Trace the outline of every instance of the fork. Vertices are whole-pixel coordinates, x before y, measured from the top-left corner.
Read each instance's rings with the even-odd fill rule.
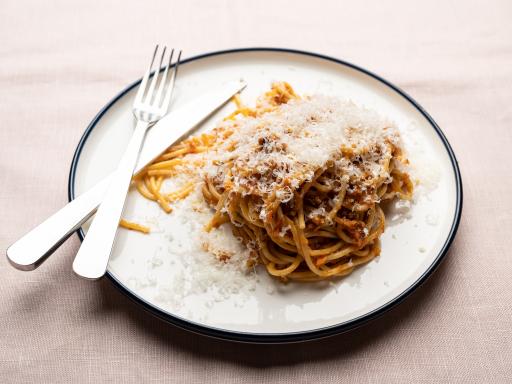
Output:
[[[117,231],[118,225],[121,217],[130,183],[147,130],[167,113],[171,99],[181,55],[180,50],[176,62],[172,65],[172,59],[174,55],[174,48],[171,51],[162,76],[161,69],[167,49],[164,45],[160,58],[159,65],[155,70],[148,88],[149,79],[159,48],[158,44],[154,50],[150,64],[138,89],[132,109],[137,122],[134,132],[117,168],[102,202],[73,263],[73,271],[81,277],[93,280],[99,279],[105,274]],[[171,75],[168,80],[169,70],[172,66]]]

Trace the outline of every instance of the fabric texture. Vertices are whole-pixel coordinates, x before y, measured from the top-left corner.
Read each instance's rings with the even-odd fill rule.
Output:
[[[78,140],[95,113],[122,88],[140,75],[148,60],[144,53],[157,41],[183,48],[186,56],[232,47],[273,46],[310,50],[342,58],[380,74],[412,95],[437,121],[454,148],[463,174],[464,206],[459,232],[447,257],[435,274],[400,306],[358,330],[331,338],[302,344],[268,346],[231,343],[188,333],[158,320],[127,299],[107,280],[95,284],[76,278],[70,267],[80,242],[74,235],[42,266],[34,272],[20,272],[10,267],[5,257],[0,258],[0,383],[120,382],[233,383],[271,382],[296,383],[411,383],[512,382],[512,203],[511,156],[512,140],[512,3],[508,1],[343,1],[146,1],[69,1],[3,0],[0,9],[0,203],[0,250],[3,255],[11,243],[67,202],[67,185],[70,162]]]

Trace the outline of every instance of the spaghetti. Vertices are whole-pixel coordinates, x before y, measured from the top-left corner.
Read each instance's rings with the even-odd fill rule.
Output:
[[[382,119],[374,113],[360,108],[351,103],[323,96],[300,98],[287,83],[274,83],[271,90],[258,99],[255,108],[248,108],[236,97],[237,109],[209,134],[189,139],[171,148],[136,178],[137,188],[142,195],[157,202],[166,212],[171,212],[171,202],[186,196],[196,187],[192,181],[173,193],[161,193],[163,179],[176,175],[177,169],[187,169],[198,177],[204,199],[215,211],[205,229],[209,231],[225,223],[231,225],[233,233],[252,251],[255,261],[264,265],[270,275],[286,280],[313,281],[350,274],[357,266],[368,262],[380,254],[380,237],[384,230],[385,218],[381,204],[395,198],[408,199],[412,197],[413,185],[405,169],[408,162],[403,153],[399,134],[392,124]],[[191,153],[203,153],[203,157],[192,157],[196,167],[182,167]]]

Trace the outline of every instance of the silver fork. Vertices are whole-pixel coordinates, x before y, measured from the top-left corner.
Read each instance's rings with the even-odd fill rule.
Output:
[[[178,54],[177,60],[172,68],[169,80],[168,73],[171,67],[174,50],[172,50],[162,75],[159,74],[166,55],[166,47],[163,48],[158,66],[153,75],[149,87],[147,87],[152,68],[159,49],[158,44],[154,50],[150,65],[146,72],[140,85],[133,106],[133,112],[137,122],[133,135],[120,161],[116,171],[101,204],[73,263],[73,269],[76,274],[85,278],[95,280],[100,278],[105,274],[110,256],[132,176],[146,132],[150,126],[162,118],[168,111],[181,56],[181,50]]]

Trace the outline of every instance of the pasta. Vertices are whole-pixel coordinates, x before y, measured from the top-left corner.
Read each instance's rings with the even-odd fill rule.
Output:
[[[126,229],[137,231],[146,234],[150,233],[150,228],[146,226],[133,222],[129,221],[125,219],[121,219],[119,223],[120,226]]]
[[[259,98],[254,109],[243,105],[238,96],[233,100],[238,108],[210,133],[188,139],[171,148],[138,176],[135,181],[137,188],[142,195],[157,202],[166,212],[171,212],[171,202],[186,197],[196,186],[192,181],[173,193],[162,193],[160,189],[164,179],[175,175],[187,160],[188,154],[203,153],[203,158],[194,157],[197,167],[194,173],[205,200],[215,211],[205,230],[210,231],[225,223],[231,225],[233,233],[253,252],[254,262],[264,265],[269,274],[284,280],[313,281],[348,275],[359,265],[367,263],[380,254],[380,237],[385,227],[384,203],[395,198],[412,199],[413,185],[406,171],[407,160],[403,153],[399,134],[393,125],[370,111],[361,109],[353,104],[326,97],[299,97],[288,83],[273,83],[272,89]]]

